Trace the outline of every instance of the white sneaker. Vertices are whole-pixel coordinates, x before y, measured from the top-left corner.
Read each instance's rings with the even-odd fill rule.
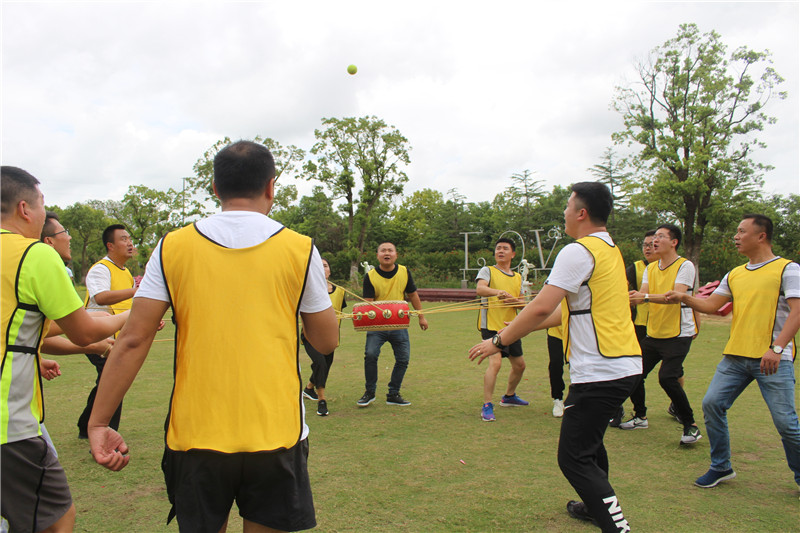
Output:
[[[553,399],[553,408],[552,413],[554,417],[563,417],[564,411],[564,402],[560,399]]]
[[[627,430],[640,429],[644,429],[648,428],[649,424],[647,419],[637,418],[639,417],[634,417],[629,420],[620,424],[619,429]]]

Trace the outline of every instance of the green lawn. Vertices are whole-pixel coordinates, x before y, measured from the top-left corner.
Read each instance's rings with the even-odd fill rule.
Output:
[[[413,403],[408,407],[386,406],[382,399],[394,359],[387,345],[380,361],[378,400],[364,410],[355,405],[363,390],[363,333],[355,333],[347,320],[342,323],[342,339],[328,384],[330,417],[317,417],[308,401],[311,451],[309,464],[320,532],[426,532],[597,531],[566,516],[565,503],[576,496],[555,464],[560,420],[552,418],[544,333],[535,333],[523,341],[528,368],[518,393],[532,404],[523,408],[496,408],[496,423],[480,421],[483,367],[468,361],[466,350],[479,339],[473,312],[430,314],[430,331],[412,328],[412,355],[402,394]],[[650,429],[627,432],[610,428],[605,439],[611,464],[611,478],[627,518],[635,531],[797,531],[800,518],[799,494],[766,407],[753,384],[729,411],[736,479],[712,489],[695,488],[691,482],[709,467],[708,439],[690,447],[678,446],[682,428],[665,413],[669,400],[652,378],[649,384]],[[93,463],[86,441],[78,441],[76,421],[94,381],[94,368],[81,356],[61,357],[63,376],[46,385],[47,426],[53,437],[69,479],[78,511],[77,532],[132,532],[177,531],[177,524],[165,525],[168,506],[159,465],[163,446],[163,426],[172,380],[172,331],[170,325],[161,333],[125,402],[121,429],[131,449],[131,462],[124,471],[114,474]],[[699,416],[701,399],[718,361],[727,333],[727,322],[707,319],[686,363],[688,395]],[[498,400],[508,374],[508,364],[502,368],[496,393]],[[302,354],[303,378],[309,377],[309,359]],[[231,520],[231,531],[241,530],[239,516]]]

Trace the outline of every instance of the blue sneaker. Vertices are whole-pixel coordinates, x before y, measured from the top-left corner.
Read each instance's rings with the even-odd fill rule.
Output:
[[[496,420],[493,411],[493,403],[489,402],[483,405],[481,412],[481,420],[489,422]]]
[[[526,406],[530,403],[524,400],[523,400],[516,394],[509,396],[504,395],[501,399],[500,406]]]
[[[704,488],[710,488],[715,486],[721,482],[724,481],[730,480],[736,477],[736,473],[732,468],[725,471],[717,471],[710,468],[704,475],[696,479],[694,483],[696,486]]]

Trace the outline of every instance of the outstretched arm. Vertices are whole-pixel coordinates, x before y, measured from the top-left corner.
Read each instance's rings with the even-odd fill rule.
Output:
[[[721,307],[730,300],[730,298],[720,294],[713,293],[706,298],[700,298],[690,295],[685,292],[673,291],[669,291],[663,295],[665,305],[670,304],[682,303],[699,312],[709,314],[713,314]]]
[[[50,328],[54,331],[63,331],[72,342],[79,346],[83,346],[100,341],[112,335],[123,326],[128,318],[130,312],[126,311],[117,315],[92,316],[82,307],[68,315],[55,321],[59,329]]]
[[[108,427],[109,422],[146,358],[163,316],[169,306],[168,302],[141,297],[134,300],[130,318],[122,330],[104,368],[88,425],[88,431],[92,455],[97,462],[109,469],[116,471],[125,467],[129,461],[128,448],[120,434]]]
[[[417,291],[409,294],[406,296],[412,305],[416,310],[421,311],[422,309],[422,305]],[[422,330],[427,330],[429,326],[427,321],[423,314],[418,312],[419,325]]]
[[[533,331],[557,325],[555,312],[560,310],[559,305],[568,292],[554,285],[545,285],[535,298],[524,308],[510,324],[499,333],[501,342],[505,347],[515,342]],[[490,338],[470,348],[469,354],[470,361],[478,358],[479,365],[483,359],[500,351],[493,343]]]

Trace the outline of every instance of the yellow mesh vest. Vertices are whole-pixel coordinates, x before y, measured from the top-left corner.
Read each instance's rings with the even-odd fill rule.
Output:
[[[636,306],[636,317],[634,321],[634,325],[642,326],[646,326],[648,317],[649,307],[649,303],[641,303]],[[636,285],[635,289],[638,290],[641,288],[643,276],[645,270],[647,266],[642,260],[634,262],[636,278]]]
[[[734,355],[752,358],[760,358],[772,345],[775,316],[780,294],[783,271],[791,261],[783,258],[778,258],[754,270],[748,270],[744,264],[735,268],[728,274],[728,283],[733,299],[733,309],[730,336],[723,353],[729,355]],[[796,343],[793,338],[793,359],[797,353]]]
[[[647,326],[647,335],[653,338],[664,339],[678,337],[681,332],[681,310],[686,306],[682,305],[650,305]],[[659,268],[657,260],[647,266],[649,293],[656,294],[663,294],[675,288],[675,281],[681,265],[687,260],[679,256],[670,266],[663,270]]]
[[[95,265],[101,264],[106,266],[111,274],[111,281],[109,290],[123,290],[132,288],[134,285],[134,279],[129,269],[119,267],[111,261],[104,259],[100,259]],[[108,306],[112,314],[118,314],[130,309],[132,305],[132,297]],[[89,296],[88,291],[84,301],[84,305],[88,304]]]
[[[302,434],[301,385],[298,363],[298,312],[312,250],[312,240],[285,228],[266,241],[253,247],[238,249],[225,248],[207,239],[191,225],[167,235],[163,240],[161,253],[163,270],[176,320],[174,385],[167,425],[167,446],[173,450],[205,449],[228,453],[267,451],[293,447]]]
[[[0,258],[2,265],[0,286],[2,315],[2,370],[0,374],[0,443],[19,440],[20,435],[40,435],[39,423],[43,421],[44,409],[39,362],[39,352],[48,321],[38,307],[19,303],[17,292],[17,278],[28,249],[41,241],[3,230]]]
[[[547,335],[563,340],[563,325],[559,324],[558,326],[547,328]],[[564,315],[564,309],[567,305],[566,298],[561,301],[560,308],[561,306],[562,319]]]
[[[408,275],[406,267],[402,265],[397,265],[398,269],[394,276],[390,279],[386,279],[379,274],[376,269],[372,269],[368,274],[371,283],[375,291],[375,301],[401,301],[405,299],[405,294],[404,292],[408,282]]]
[[[512,307],[506,307],[499,298],[493,296],[491,297],[481,297],[481,304],[483,308],[479,310],[477,329],[486,329],[494,331],[498,331],[506,327],[505,322],[510,322],[516,317],[517,309]],[[506,291],[514,297],[518,297],[521,291],[522,280],[520,274],[516,272],[512,272],[510,276],[494,266],[489,267],[490,273],[489,288]]]
[[[639,356],[641,352],[635,333],[633,323],[630,319],[628,288],[623,259],[618,247],[610,245],[599,237],[587,236],[576,241],[582,245],[591,253],[594,259],[594,270],[586,283],[591,294],[591,305],[589,309],[571,309],[568,304],[562,306],[562,322],[565,357],[568,361],[571,349],[569,325],[571,318],[590,313],[599,352],[603,357]]]

